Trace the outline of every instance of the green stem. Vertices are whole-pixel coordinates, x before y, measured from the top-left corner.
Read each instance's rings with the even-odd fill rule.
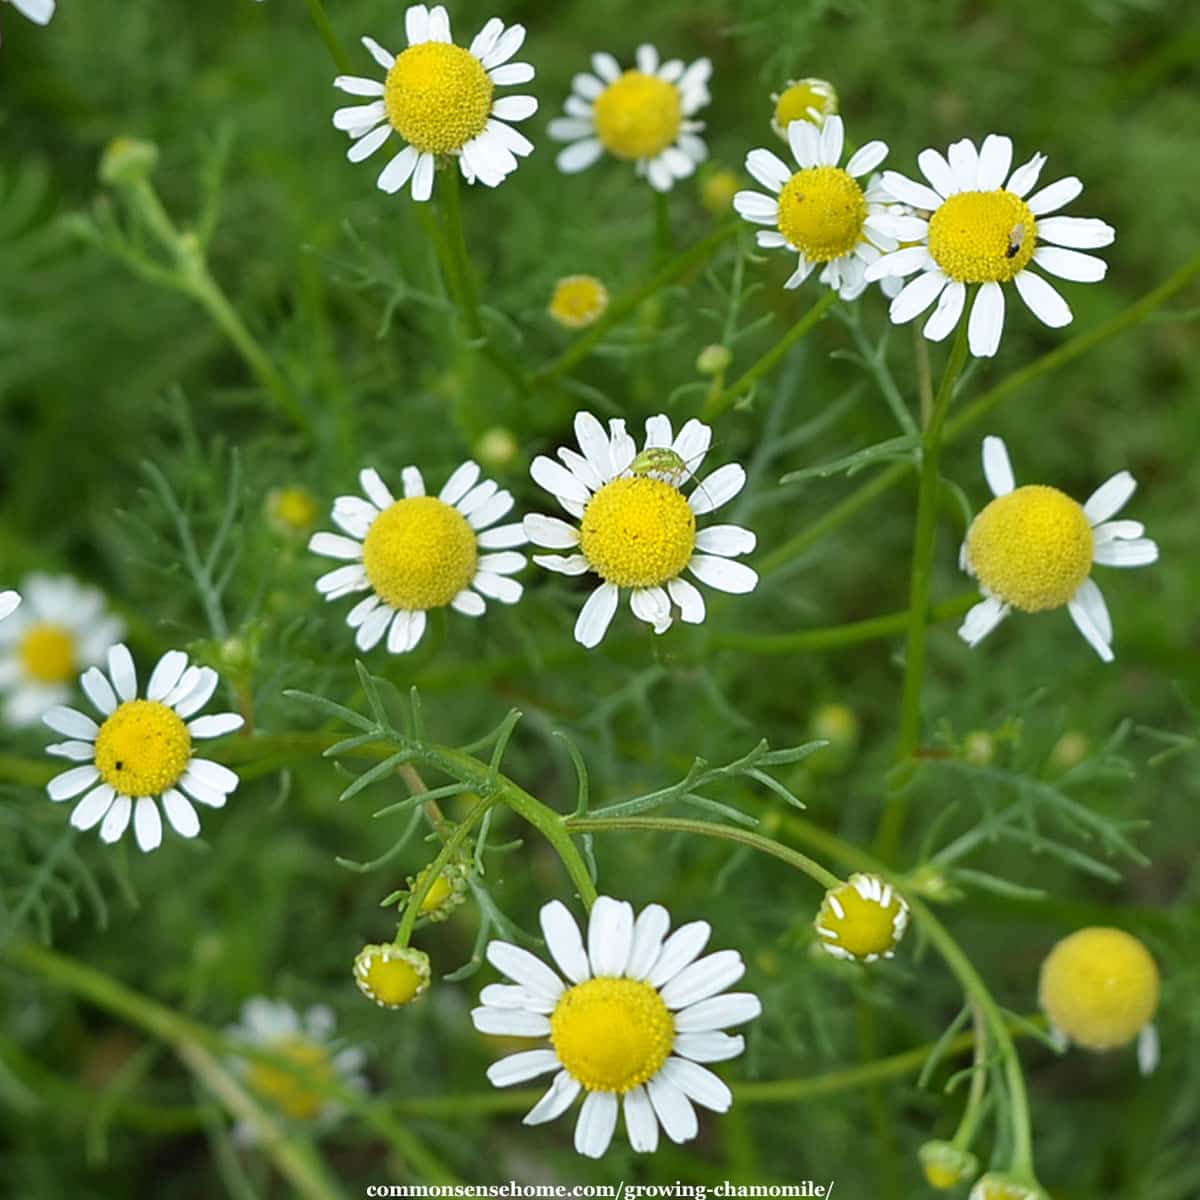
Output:
[[[988,1040],[987,1025],[978,1006],[973,1004],[971,1008],[973,1024],[973,1029],[970,1035],[974,1043],[973,1074],[967,1101],[958,1127],[951,1142],[957,1149],[968,1150],[972,1142],[982,1113],[988,1078],[988,1071],[986,1065]]]
[[[339,72],[343,74],[352,74],[350,61],[325,11],[322,0],[306,0],[308,11],[314,26],[334,61]]]
[[[926,645],[926,619],[932,576],[940,480],[940,458],[943,430],[956,385],[967,358],[969,321],[962,317],[924,435],[910,586],[909,622],[907,631],[904,680],[896,760],[907,767],[919,740],[921,721],[921,701]],[[907,771],[903,771],[890,790],[876,839],[876,854],[890,862],[897,851],[908,809]],[[968,292],[967,308],[973,296],[973,289]]]
[[[890,637],[907,629],[911,619],[909,609],[900,612],[834,626],[786,633],[761,635],[732,632],[719,632],[713,635],[712,643],[718,646],[737,649],[752,653],[773,654],[838,648],[877,639]],[[978,593],[970,592],[928,609],[925,619],[932,624],[959,617],[978,601]]]
[[[719,228],[666,264],[652,276],[613,302],[603,316],[556,358],[532,374],[532,384],[542,384],[560,376],[587,358],[609,332],[635,312],[645,300],[709,259],[719,247],[737,233],[741,221],[733,221]]]
[[[703,420],[711,420],[732,406],[740,396],[750,391],[760,379],[774,367],[794,345],[806,335],[828,311],[837,300],[837,293],[828,288],[822,297],[813,304],[781,339],[727,389],[720,393],[709,395],[701,414]]]

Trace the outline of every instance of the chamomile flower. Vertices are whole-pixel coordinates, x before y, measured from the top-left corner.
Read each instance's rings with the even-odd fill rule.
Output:
[[[70,698],[73,683],[83,669],[102,663],[109,648],[124,636],[124,623],[106,611],[104,596],[98,589],[80,584],[69,576],[53,577],[35,573],[22,583],[25,602],[18,614],[0,628],[0,690],[6,693],[4,716],[11,725],[35,724],[50,707]]]
[[[337,76],[334,87],[369,102],[340,109],[334,115],[333,124],[354,139],[347,156],[354,163],[373,155],[395,132],[407,145],[386,164],[376,183],[383,192],[395,193],[411,181],[412,199],[425,202],[431,195],[438,156],[453,156],[466,182],[496,186],[518,167],[517,159],[532,153],[532,143],[507,122],[525,120],[537,110],[537,99],[528,95],[495,97],[495,88],[531,82],[535,74],[531,64],[509,62],[523,44],[526,28],[491,18],[466,50],[452,42],[447,9],[419,4],[407,8],[405,22],[408,47],[395,56],[367,36],[361,42],[386,75],[383,80],[349,76]]]
[[[774,227],[757,231],[758,246],[768,249],[786,249],[799,254],[799,265],[784,287],[798,288],[817,266],[823,267],[819,278],[847,301],[856,298],[866,288],[865,268],[899,245],[882,222],[886,215],[886,204],[895,199],[876,184],[861,185],[858,179],[874,170],[885,158],[888,148],[882,141],[871,141],[856,151],[843,169],[839,164],[844,149],[844,129],[840,116],[827,117],[820,129],[806,120],[793,120],[788,127],[788,143],[800,170],[794,171],[769,149],[756,149],[747,154],[746,169],[771,195],[749,190],[737,192],[732,205],[740,216],[754,224]]]
[[[287,1003],[255,996],[244,1002],[239,1023],[225,1029],[227,1038],[276,1057],[295,1068],[295,1072],[263,1060],[233,1057],[230,1065],[249,1091],[284,1117],[297,1122],[329,1124],[341,1113],[341,1105],[327,1093],[330,1084],[365,1092],[367,1079],[361,1074],[367,1057],[361,1048],[341,1046],[335,1038],[335,1016],[326,1005],[311,1006],[303,1016]],[[241,1144],[254,1143],[255,1131],[247,1124],[239,1124],[235,1134]]]
[[[162,823],[157,800],[174,830],[184,838],[196,837],[200,826],[193,802],[220,809],[239,783],[236,773],[220,764],[194,755],[194,741],[218,737],[241,728],[244,718],[233,712],[193,717],[211,698],[219,681],[215,670],[189,665],[187,654],[174,649],[163,655],[150,675],[144,698],[139,698],[136,669],[128,648],[119,643],[107,652],[108,674],[93,666],[79,679],[83,690],[103,720],[99,724],[82,712],[63,706],[52,707],[42,718],[48,727],[72,740],[48,746],[47,753],[82,763],[53,778],[46,788],[51,800],[63,801],[83,794],[70,815],[70,825],[85,831],[99,824],[99,836],[106,844],[118,841],[132,820],[137,844],[146,853],[161,845]]]
[[[602,581],[582,606],[573,636],[588,649],[600,643],[615,613],[621,588],[629,589],[632,613],[662,634],[673,623],[673,605],[685,623],[702,623],[706,607],[698,589],[682,576],[685,568],[702,582],[727,593],[748,593],[758,584],[757,572],[733,559],[756,548],[755,534],[737,525],[719,525],[697,530],[697,519],[737,496],[746,482],[745,470],[735,463],[720,467],[685,496],[681,486],[693,478],[712,441],[710,427],[692,418],[674,438],[670,421],[664,414],[647,418],[645,448],[640,455],[622,419],[610,419],[608,434],[594,416],[585,412],[576,415],[574,427],[581,454],[564,447],[558,451],[562,464],[538,455],[531,467],[531,477],[581,523],[577,526],[551,516],[531,515],[524,518],[524,530],[533,544],[571,553],[533,556],[537,564],[564,575],[597,574]]]
[[[1152,1021],[1158,1005],[1161,978],[1155,960],[1140,940],[1119,928],[1091,927],[1079,930],[1056,944],[1042,964],[1039,981],[1039,1001],[1060,1039],[1099,1053],[1123,1047],[1136,1040],[1139,1066],[1143,1074],[1151,1073],[1159,1058],[1159,1041]]]
[[[812,77],[789,81],[782,93],[772,94],[771,98],[774,108],[771,125],[777,135],[784,140],[788,140],[788,128],[792,121],[807,121],[819,129],[828,117],[838,112],[838,96],[832,83],[822,79]]]
[[[621,1110],[631,1148],[644,1154],[657,1150],[660,1127],[676,1144],[690,1141],[699,1131],[693,1104],[725,1113],[733,1102],[730,1090],[718,1076],[700,1064],[724,1061],[743,1053],[744,1039],[720,1031],[758,1017],[762,1005],[753,993],[724,991],[744,975],[745,966],[738,951],[724,950],[699,958],[712,930],[706,921],[693,921],[666,937],[671,917],[664,907],[651,903],[635,918],[631,904],[601,895],[592,907],[585,940],[565,905],[555,900],[541,908],[540,923],[550,955],[566,980],[530,952],[502,940],[488,943],[486,958],[514,983],[487,985],[472,1016],[476,1028],[485,1034],[550,1039],[547,1047],[514,1053],[489,1067],[488,1079],[501,1088],[556,1071],[549,1089],[523,1119],[530,1126],[553,1120],[565,1112],[582,1091],[585,1095],[575,1130],[575,1149],[597,1159],[608,1149]]]
[[[834,957],[866,963],[893,957],[896,947],[904,935],[909,919],[909,906],[888,883],[876,875],[855,873],[848,881],[826,893],[814,923],[821,948]]]
[[[431,977],[430,963],[427,954],[412,947],[401,948],[393,943],[364,945],[356,957],[352,968],[355,981],[362,994],[380,1007],[399,1008],[413,1001],[428,989]]]
[[[1016,486],[1005,443],[992,435],[983,441],[983,470],[995,498],[976,516],[960,550],[960,566],[977,580],[986,598],[967,613],[958,635],[971,646],[978,644],[1014,609],[1032,613],[1067,606],[1073,622],[1103,661],[1112,661],[1112,623],[1101,592],[1090,576],[1093,564],[1133,568],[1157,561],[1157,543],[1144,537],[1144,525],[1132,520],[1112,520],[1136,490],[1136,480],[1125,470],[1103,483],[1082,506],[1056,488],[1043,485]]]
[[[317,579],[316,588],[329,602],[364,590],[371,593],[351,609],[346,623],[356,631],[355,645],[368,652],[387,635],[387,650],[397,654],[413,650],[424,635],[428,610],[449,606],[472,618],[485,613],[485,597],[512,604],[521,598],[522,585],[508,577],[526,565],[524,556],[510,549],[527,541],[520,524],[494,525],[513,507],[513,496],[490,480],[479,481],[480,467],[469,460],[456,469],[436,497],[426,495],[424,479],[415,465],[403,469],[404,498],[397,500],[374,469],[364,469],[358,477],[365,497],[343,496],[335,500],[331,518],[348,536],[324,532],[313,535],[308,548],[319,555],[349,561]]]
[[[597,321],[605,312],[609,303],[609,293],[601,280],[591,275],[578,274],[561,278],[556,284],[548,310],[550,316],[557,323],[569,329],[583,329]]]
[[[1009,137],[989,134],[978,149],[968,138],[949,146],[947,158],[933,148],[922,151],[917,162],[931,187],[890,170],[883,173],[882,185],[894,198],[928,214],[894,218],[884,226],[900,241],[916,243],[889,254],[868,267],[868,279],[918,274],[891,303],[891,321],[905,324],[938,303],[923,329],[924,337],[938,342],[948,336],[962,317],[969,284],[980,286],[969,317],[968,335],[971,354],[982,358],[996,354],[1005,320],[1004,284],[1012,282],[1025,305],[1045,324],[1056,329],[1070,323],[1073,314],[1060,293],[1031,267],[1070,281],[1093,282],[1103,279],[1108,265],[1101,259],[1080,251],[1110,245],[1116,236],[1112,227],[1097,219],[1051,216],[1082,193],[1083,185],[1076,177],[1063,178],[1031,194],[1046,160],[1040,153],[1010,173],[1014,146]]]
[[[1043,1189],[1035,1183],[1031,1183],[1025,1178],[1005,1173],[989,1172],[978,1180],[969,1194],[968,1200],[1049,1200]]]
[[[4,621],[8,617],[18,608],[21,602],[21,598],[20,594],[12,590],[0,591],[0,621]]]
[[[698,135],[705,125],[692,117],[710,101],[711,61],[704,57],[687,66],[677,58],[662,63],[655,47],[645,43],[636,50],[636,67],[624,71],[614,56],[603,52],[592,55],[593,73],[579,73],[573,79],[573,91],[564,104],[566,116],[551,121],[548,132],[553,139],[570,143],[557,157],[558,168],[566,174],[585,170],[606,152],[619,159],[634,162],[638,176],[645,176],[656,191],[669,192],[676,180],[688,177],[708,155],[704,141]]]

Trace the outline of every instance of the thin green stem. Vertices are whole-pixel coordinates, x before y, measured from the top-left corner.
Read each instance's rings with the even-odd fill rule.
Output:
[[[971,1004],[973,1029],[970,1035],[974,1043],[973,1074],[966,1104],[959,1124],[951,1143],[963,1151],[970,1148],[982,1113],[988,1078],[988,1071],[986,1066],[988,1041],[987,1024],[977,1004]]]
[[[325,11],[322,0],[306,0],[308,11],[314,26],[334,61],[340,73],[347,74],[352,73],[350,61]]]
[[[719,393],[709,395],[701,413],[702,419],[711,420],[729,408],[744,394],[750,391],[787,353],[798,342],[820,321],[837,300],[837,293],[828,288],[820,299],[813,303],[784,336],[731,385]]]
[[[586,359],[611,330],[632,315],[645,300],[707,261],[719,247],[737,233],[741,221],[732,221],[714,231],[699,242],[682,252],[647,279],[614,301],[602,317],[556,358],[534,373],[531,382],[536,385],[555,379]]]
[[[906,641],[905,670],[896,758],[898,763],[908,765],[918,742],[921,723],[921,696],[924,673],[927,622],[925,618],[931,586],[940,482],[940,459],[943,430],[956,385],[967,359],[969,323],[964,316],[960,323],[924,435],[910,585],[909,621]],[[887,861],[891,861],[897,850],[907,814],[908,792],[905,786],[909,775],[906,771],[901,773],[890,790],[876,839],[876,852]]]

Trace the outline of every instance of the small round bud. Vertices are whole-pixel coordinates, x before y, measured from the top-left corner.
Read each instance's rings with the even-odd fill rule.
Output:
[[[1122,1047],[1134,1041],[1152,1019],[1158,1006],[1160,978],[1156,962],[1139,939],[1121,930],[1107,927],[1091,927],[1080,930],[1057,943],[1042,964],[1039,983],[1039,1002],[1054,1026],[1079,1046],[1098,1052]]]
[[[515,434],[507,428],[500,426],[494,426],[483,433],[474,446],[474,455],[484,466],[492,470],[503,470],[511,467],[520,455],[520,444]]]
[[[938,1190],[950,1190],[974,1178],[978,1171],[978,1161],[975,1155],[948,1142],[942,1141],[929,1141],[919,1149],[919,1159],[926,1179],[930,1186]]]
[[[990,1172],[978,1180],[970,1192],[968,1200],[1049,1200],[1046,1194],[1036,1183],[1032,1184],[1014,1176],[1002,1173]]]
[[[827,892],[814,922],[820,945],[827,953],[840,958],[870,963],[882,958],[891,958],[906,929],[909,917],[908,905],[885,880],[875,875],[854,873],[847,882]]]
[[[860,735],[860,722],[854,711],[845,704],[837,703],[824,703],[814,709],[809,722],[810,737],[829,743],[803,762],[806,769],[816,775],[831,774],[839,772],[846,768],[858,747]]]
[[[316,500],[308,490],[300,486],[294,485],[271,490],[266,499],[266,512],[268,520],[276,532],[291,538],[306,537],[314,528],[319,512]]]
[[[742,185],[736,172],[725,168],[721,168],[708,172],[701,185],[701,201],[704,208],[713,216],[722,217],[728,215],[735,195]]]
[[[910,875],[909,886],[914,892],[935,903],[953,903],[962,899],[965,893],[953,881],[950,875],[935,865],[927,864]]]
[[[727,369],[732,361],[733,356],[728,347],[714,343],[704,348],[698,356],[695,365],[697,371],[702,374],[709,375],[714,375]]]
[[[778,136],[787,139],[787,126],[794,121],[807,121],[819,128],[823,125],[826,117],[838,112],[838,99],[836,91],[829,81],[811,77],[796,81],[790,81],[782,93],[771,95],[775,106],[771,125]]]
[[[1086,735],[1077,731],[1067,731],[1059,739],[1050,752],[1049,761],[1052,768],[1061,773],[1067,772],[1085,760],[1090,750],[1090,742]]]
[[[392,944],[366,944],[356,956],[353,966],[354,981],[364,995],[381,1007],[398,1008],[410,1003],[428,988],[431,976],[428,955],[411,947],[402,948]]]
[[[117,137],[107,145],[101,157],[98,172],[101,182],[107,186],[118,187],[132,186],[148,178],[156,167],[159,155],[158,147],[154,143],[130,137]]]
[[[548,310],[549,314],[558,324],[571,329],[582,329],[592,324],[601,317],[608,307],[609,295],[603,283],[592,275],[572,275],[560,279],[556,285]]]
[[[446,866],[432,883],[422,901],[418,915],[434,922],[444,921],[465,900],[467,868],[460,863],[452,863]],[[429,868],[408,879],[410,893],[422,886]]]
[[[963,741],[962,748],[962,758],[970,765],[980,767],[986,767],[994,761],[996,753],[996,739],[989,731],[977,730],[967,734]]]

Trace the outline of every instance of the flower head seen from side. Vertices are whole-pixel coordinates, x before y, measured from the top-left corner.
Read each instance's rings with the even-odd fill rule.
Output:
[[[120,643],[108,650],[108,674],[93,666],[80,678],[82,689],[103,720],[99,723],[76,709],[57,706],[44,713],[43,723],[72,740],[48,746],[47,753],[81,763],[52,779],[46,788],[52,801],[63,801],[83,794],[70,815],[70,825],[85,831],[99,824],[99,836],[106,844],[118,841],[132,820],[137,845],[146,853],[162,844],[162,824],[158,802],[172,827],[182,838],[196,837],[200,828],[193,802],[219,809],[240,783],[231,769],[194,754],[194,741],[218,737],[241,728],[244,719],[234,712],[194,716],[211,699],[219,680],[212,668],[189,665],[187,654],[173,649],[162,656],[149,677],[144,698],[139,698],[136,669],[130,651]]]
[[[455,470],[437,496],[427,496],[422,473],[412,465],[401,472],[405,495],[397,500],[374,469],[364,469],[359,477],[364,496],[337,497],[331,517],[345,534],[315,533],[308,546],[314,553],[347,562],[317,579],[316,588],[329,601],[365,591],[371,593],[350,610],[346,623],[356,631],[355,645],[365,653],[385,638],[388,651],[399,655],[415,648],[426,630],[427,611],[447,606],[472,618],[484,614],[486,597],[510,604],[521,599],[522,585],[509,577],[527,564],[523,555],[511,549],[527,541],[520,524],[496,525],[513,507],[513,496],[490,480],[480,481],[480,467],[469,460]]]
[[[1072,311],[1057,290],[1032,268],[1075,282],[1097,282],[1105,276],[1107,263],[1083,251],[1109,246],[1116,236],[1113,228],[1101,220],[1052,215],[1081,194],[1084,185],[1075,177],[1066,177],[1033,192],[1046,159],[1039,153],[1010,173],[1014,148],[1009,137],[990,134],[978,149],[968,138],[951,145],[946,156],[929,147],[917,159],[928,185],[893,171],[883,172],[882,185],[892,196],[919,211],[915,215],[893,217],[886,227],[900,242],[911,243],[868,267],[868,279],[915,276],[892,302],[890,313],[893,323],[908,323],[937,303],[923,329],[924,337],[939,342],[951,333],[963,315],[969,285],[980,288],[969,315],[968,338],[972,355],[989,358],[997,351],[1005,320],[1004,284],[1013,283],[1024,304],[1045,324],[1056,329],[1071,322]]]
[[[364,945],[354,960],[353,971],[355,982],[362,994],[380,1007],[399,1008],[413,1001],[428,989],[431,977],[430,963],[427,955],[411,947],[402,948],[392,943]]]
[[[789,82],[781,93],[772,94],[771,99],[774,106],[771,124],[777,135],[784,140],[788,140],[788,128],[793,121],[807,121],[819,129],[828,117],[838,113],[838,97],[832,82],[818,78],[811,77]]]
[[[958,635],[972,647],[983,639],[1014,609],[1032,613],[1066,606],[1076,626],[1103,661],[1112,661],[1113,626],[1102,594],[1090,575],[1093,564],[1133,568],[1157,561],[1158,545],[1144,536],[1144,525],[1133,520],[1112,520],[1136,490],[1136,482],[1127,470],[1120,472],[1101,485],[1082,506],[1056,488],[1037,484],[1017,487],[1005,444],[999,437],[989,436],[983,442],[983,470],[995,499],[978,514],[969,528],[960,553],[960,565],[977,581],[986,598],[967,613]]]
[[[834,957],[865,963],[893,957],[897,945],[903,937],[909,921],[909,906],[891,885],[878,876],[856,873],[848,881],[826,893],[814,923],[820,947]]]
[[[75,681],[84,669],[102,663],[109,648],[124,636],[124,623],[106,611],[105,598],[97,588],[82,585],[70,576],[54,577],[36,573],[22,581],[24,604],[11,620],[0,626],[0,688],[5,694],[4,717],[12,726],[35,724],[49,708],[69,699]]]
[[[1098,1053],[1125,1047],[1136,1040],[1139,1066],[1143,1074],[1151,1073],[1159,1058],[1158,1036],[1152,1023],[1159,1001],[1160,975],[1154,958],[1139,939],[1122,930],[1109,927],[1082,928],[1057,943],[1042,964],[1039,980],[1039,1001],[1055,1032],[1064,1040]]]
[[[712,64],[706,57],[687,65],[677,58],[662,63],[655,47],[646,43],[636,49],[636,67],[624,71],[614,56],[603,52],[592,55],[593,72],[574,76],[572,93],[565,102],[565,115],[550,122],[549,133],[554,140],[570,143],[557,157],[557,165],[564,174],[585,170],[606,152],[616,158],[634,163],[637,171],[659,192],[668,192],[677,180],[689,177],[707,157],[707,147],[698,134],[705,126],[693,116],[710,101],[708,86]]]
[[[556,1071],[549,1089],[523,1120],[530,1125],[545,1123],[563,1114],[582,1091],[585,1095],[575,1130],[575,1149],[582,1154],[597,1159],[609,1148],[620,1109],[630,1144],[637,1153],[656,1151],[660,1127],[674,1143],[688,1142],[699,1133],[693,1103],[720,1113],[729,1110],[733,1097],[724,1082],[702,1064],[728,1060],[743,1053],[744,1038],[722,1031],[760,1016],[761,1004],[753,993],[724,991],[743,976],[745,967],[739,952],[725,949],[699,958],[712,932],[707,922],[695,920],[667,936],[671,918],[664,907],[651,903],[635,917],[630,904],[601,895],[592,907],[585,939],[565,905],[555,900],[542,907],[540,920],[547,947],[561,975],[527,950],[496,940],[487,945],[487,959],[513,983],[485,986],[472,1016],[476,1028],[486,1034],[549,1039],[549,1046],[515,1053],[493,1064],[487,1075],[496,1087],[506,1087]]]
[[[531,64],[510,61],[524,43],[525,29],[492,17],[466,49],[453,43],[446,8],[411,5],[404,16],[408,47],[395,56],[369,37],[362,44],[386,74],[383,80],[349,76],[337,76],[334,87],[368,101],[337,110],[332,122],[354,140],[346,157],[356,163],[374,154],[395,132],[406,144],[379,173],[378,188],[393,194],[410,182],[413,200],[426,202],[431,196],[436,163],[440,156],[453,156],[466,182],[495,187],[517,168],[519,158],[532,153],[532,143],[507,122],[523,121],[537,110],[537,99],[528,95],[495,97],[495,88],[528,83],[535,77]]]
[[[816,267],[822,267],[820,281],[835,289],[844,300],[852,300],[864,292],[866,267],[899,245],[884,222],[887,202],[894,200],[876,184],[862,185],[858,180],[878,167],[888,153],[886,143],[874,140],[857,149],[844,168],[839,166],[844,146],[844,129],[840,116],[829,116],[819,129],[808,120],[792,120],[787,129],[789,145],[798,167],[795,171],[769,149],[756,149],[747,154],[746,169],[770,194],[747,190],[736,193],[732,206],[749,223],[770,227],[757,231],[758,246],[767,249],[784,249],[799,255],[798,267],[785,284],[785,288],[798,288]]]
[[[669,419],[663,414],[647,418],[645,447],[640,454],[622,419],[610,419],[608,433],[594,416],[585,412],[576,415],[574,426],[580,452],[562,447],[558,452],[561,463],[540,455],[531,465],[531,475],[579,524],[575,525],[551,516],[531,515],[524,518],[524,530],[533,544],[568,553],[533,556],[536,564],[569,577],[594,572],[602,580],[581,608],[573,636],[588,649],[600,643],[617,609],[621,589],[629,589],[632,613],[662,634],[672,624],[674,608],[685,623],[703,622],[706,608],[699,590],[682,576],[685,569],[707,585],[733,594],[753,591],[759,576],[750,568],[733,560],[755,548],[756,535],[737,525],[719,525],[697,530],[697,518],[717,509],[742,491],[747,476],[739,464],[726,464],[699,482],[693,481],[711,442],[711,428],[693,418],[674,436]],[[687,496],[681,488],[690,482],[695,484]]]
[[[335,1014],[325,1005],[312,1006],[303,1015],[287,1003],[256,996],[243,1003],[239,1022],[224,1031],[229,1039],[264,1054],[263,1058],[232,1057],[231,1066],[248,1090],[277,1113],[295,1122],[329,1124],[340,1114],[341,1106],[329,1095],[330,1085],[365,1092],[367,1079],[361,1073],[367,1059],[362,1048],[340,1045],[335,1036]],[[256,1141],[256,1130],[242,1122],[236,1130],[237,1141],[246,1144]]]

